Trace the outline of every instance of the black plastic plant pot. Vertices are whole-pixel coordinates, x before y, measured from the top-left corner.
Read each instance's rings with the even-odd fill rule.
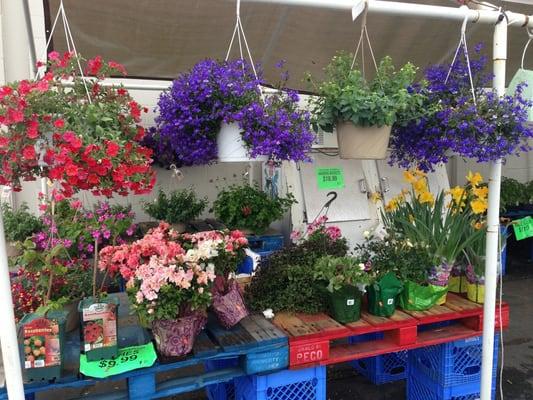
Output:
[[[50,311],[44,316],[33,313],[25,315],[20,321],[18,326],[20,350],[25,382],[38,381],[47,381],[60,378],[63,364],[64,350],[65,325],[67,313],[63,311]]]
[[[105,298],[97,299],[91,297],[83,299],[78,306],[78,310],[80,314],[82,342],[82,350],[85,354],[88,361],[95,361],[103,359],[109,359],[118,355],[118,313],[119,299],[113,295]]]
[[[360,319],[361,311],[361,293],[357,287],[347,285],[342,287],[342,288],[333,292],[328,292],[330,307],[330,313],[335,320],[341,323],[347,323],[354,322]]]

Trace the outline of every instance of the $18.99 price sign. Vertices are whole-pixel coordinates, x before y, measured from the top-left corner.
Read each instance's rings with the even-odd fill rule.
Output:
[[[345,187],[344,176],[342,168],[316,168],[316,174],[318,189],[321,190],[339,189]]]
[[[153,365],[157,358],[156,352],[152,343],[139,346],[134,346],[120,349],[117,356],[111,359],[89,362],[84,354],[80,355],[80,372],[86,376],[97,378],[104,378],[141,368],[149,367]]]

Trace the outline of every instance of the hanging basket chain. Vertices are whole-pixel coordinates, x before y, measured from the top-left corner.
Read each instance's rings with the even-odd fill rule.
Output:
[[[525,47],[524,47],[521,59],[521,69],[524,69],[524,63],[525,57],[529,44],[532,42],[533,38],[533,28],[527,28],[526,26],[526,30],[528,35],[528,40],[526,43]]]

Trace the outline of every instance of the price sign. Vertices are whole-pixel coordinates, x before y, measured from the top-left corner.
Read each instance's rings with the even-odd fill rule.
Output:
[[[316,168],[316,173],[318,188],[321,190],[326,190],[343,188],[345,187],[344,180],[344,176],[342,168]]]
[[[117,356],[111,359],[89,362],[84,354],[80,354],[80,372],[87,376],[97,378],[104,378],[133,370],[152,366],[157,358],[156,352],[152,343],[139,346],[134,346],[120,349]]]
[[[513,227],[515,235],[517,241],[525,239],[533,236],[533,219],[529,216],[518,220],[513,223]]]

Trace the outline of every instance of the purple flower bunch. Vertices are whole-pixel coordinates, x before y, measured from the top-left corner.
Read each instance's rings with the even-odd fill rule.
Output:
[[[156,127],[150,129],[143,143],[154,150],[154,158],[160,164],[167,167],[174,163],[177,167],[209,164],[217,160],[216,136],[222,122],[228,123],[237,122],[242,131],[243,139],[253,157],[260,155],[266,155],[275,160],[306,160],[315,136],[310,131],[309,114],[296,108],[299,98],[296,92],[280,88],[276,94],[269,95],[263,100],[260,89],[261,79],[256,77],[250,64],[243,60],[219,62],[214,60],[207,59],[198,63],[189,71],[180,75],[174,82],[170,90],[162,93],[158,103],[159,114],[156,119]]]
[[[428,281],[431,285],[440,286],[447,286],[452,269],[453,265],[444,262],[439,265],[434,266],[429,270],[428,275]]]
[[[466,158],[472,158],[480,162],[491,161],[531,150],[526,141],[533,136],[533,128],[527,124],[528,109],[532,104],[522,96],[523,86],[519,86],[515,94],[510,96],[499,97],[494,90],[487,90],[492,80],[492,75],[485,72],[487,58],[481,55],[482,45],[477,45],[475,51],[476,55],[470,63],[476,102],[473,97],[468,70],[468,65],[465,58],[458,58],[453,65],[438,65],[430,67],[425,74],[427,86],[422,85],[412,89],[425,92],[427,108],[434,110],[427,115],[395,126],[391,140],[391,164],[396,164],[403,168],[416,167],[425,171],[433,170],[436,164],[448,162],[448,155],[453,153]],[[446,77],[451,67],[450,75],[446,82]]]
[[[133,236],[137,226],[133,223],[135,215],[128,207],[112,206],[107,202],[99,202],[93,210],[86,210],[81,207],[81,202],[76,200],[72,201],[64,200],[56,204],[54,215],[50,211],[50,207],[41,218],[45,229],[35,234],[32,239],[38,250],[46,251],[52,249],[58,245],[65,247],[71,257],[90,258],[94,256],[95,245],[97,241],[100,248],[110,244],[123,244],[127,238]]]

